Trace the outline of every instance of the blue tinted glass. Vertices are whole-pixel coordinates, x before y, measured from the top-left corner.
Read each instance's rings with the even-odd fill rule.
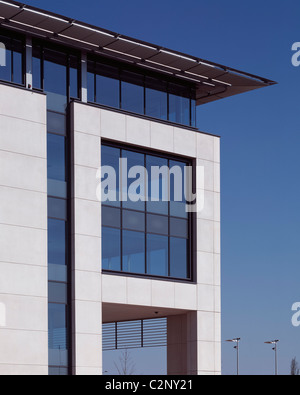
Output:
[[[110,270],[121,271],[121,239],[120,230],[106,227],[102,227],[102,270]]]
[[[78,73],[77,69],[71,68],[70,69],[70,97],[74,98],[78,98]]]
[[[186,164],[182,162],[170,161],[169,165],[170,167],[170,214],[171,216],[187,218],[186,204],[185,195],[185,168]]]
[[[192,98],[191,103],[191,125],[192,127],[196,127],[196,100],[193,100]]]
[[[164,120],[167,120],[167,93],[160,91],[148,88],[146,90],[146,115]]]
[[[1,42],[0,49],[0,78],[1,80],[10,81],[12,80],[12,72],[11,67],[12,69],[11,56],[11,40],[8,38],[4,36],[0,35],[0,44]]]
[[[177,278],[188,278],[187,257],[187,240],[185,239],[175,238],[171,237],[170,240],[170,276]]]
[[[66,177],[65,164],[65,137],[47,133],[47,163],[48,179],[53,179],[61,181],[65,181]]]
[[[149,214],[147,216],[147,232],[152,233],[160,234],[164,235],[168,235],[168,217],[166,216]]]
[[[90,102],[95,102],[95,77],[94,73],[88,72],[87,75],[87,82],[88,100]]]
[[[96,102],[100,104],[106,105],[112,107],[119,108],[120,99],[119,98],[119,80],[100,75],[96,75]]]
[[[48,372],[49,376],[67,376],[68,374],[68,369],[64,367],[55,367],[49,366]]]
[[[170,94],[169,97],[169,119],[170,121],[185,125],[190,125],[190,99],[188,98]]]
[[[78,58],[75,56],[70,55],[69,59],[70,59],[69,77],[70,79],[70,97],[74,98],[78,98]]]
[[[145,234],[140,232],[123,231],[123,271],[127,272],[136,273],[145,273]]]
[[[50,92],[66,96],[67,92],[67,70],[66,66],[67,62],[67,57],[65,54],[47,49],[46,48],[44,56],[44,89],[46,92]]]
[[[64,114],[58,113],[51,111],[47,111],[47,131],[51,133],[53,133],[60,134],[66,136],[66,115]]]
[[[145,232],[145,214],[140,212],[137,212],[129,210],[123,210],[122,213],[123,217],[122,218],[122,224],[124,229],[127,229],[141,231]]]
[[[67,353],[66,351],[68,347],[67,336],[67,309],[66,305],[62,304],[49,303],[48,308],[48,335],[49,357],[49,365],[60,366],[67,366],[68,363],[67,358]]]
[[[48,191],[48,195],[62,198],[67,198],[67,184],[65,181],[61,181],[50,179],[48,179],[47,185]]]
[[[188,238],[188,221],[184,219],[174,218],[170,218],[170,235],[173,236],[177,237]]]
[[[168,164],[168,160],[154,156],[146,155],[146,166],[148,174],[148,192],[147,211],[159,214],[168,214],[168,195],[169,181]]]
[[[115,227],[119,228],[121,225],[121,210],[117,208],[102,206],[102,225],[104,226]]]
[[[67,200],[65,199],[57,199],[59,198],[48,197],[48,217],[57,219],[66,220],[67,218]]]
[[[101,150],[101,162],[102,170],[107,170],[102,168],[106,166],[108,167],[109,173],[105,172],[105,176],[102,180],[102,185],[104,189],[104,194],[102,197],[102,201],[107,205],[115,206],[119,207],[120,205],[119,196],[120,192],[119,187],[119,169],[120,149],[102,145]]]
[[[148,274],[164,276],[168,276],[168,237],[164,236],[152,235],[147,235],[147,272]]]
[[[157,118],[165,120],[169,119],[168,118],[168,101],[167,88],[167,84],[160,80],[152,78],[147,77],[146,80],[146,115]]]
[[[48,263],[58,265],[66,265],[66,225],[65,221],[53,219],[48,219]]]
[[[33,57],[32,61],[33,75],[33,87],[39,89],[41,89],[41,62],[39,58]]]
[[[48,93],[47,98],[47,108],[50,110],[64,112],[66,108],[67,100],[67,70],[66,66],[67,62],[67,57],[65,54],[47,49],[44,56],[44,91]]]
[[[32,69],[33,87],[39,89],[41,89],[42,88],[41,83],[41,47],[38,45],[34,45],[32,49]]]
[[[127,160],[127,171],[128,177],[124,180],[122,185],[122,189],[123,207],[136,210],[145,210],[146,190],[146,183],[147,179],[145,171],[145,155],[131,151],[122,150],[122,158]]]
[[[125,82],[122,81],[121,89],[122,95],[122,109],[133,112],[141,114],[144,114],[144,88],[141,86]]]
[[[48,284],[48,296],[49,302],[56,303],[61,303],[66,304],[67,302],[67,285],[66,283],[49,281]]]
[[[13,82],[20,84],[24,83],[23,82],[22,60],[22,56],[21,52],[15,52],[14,50],[13,55]]]

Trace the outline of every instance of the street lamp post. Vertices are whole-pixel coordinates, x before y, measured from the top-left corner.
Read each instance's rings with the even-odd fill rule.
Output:
[[[239,375],[239,343],[241,339],[242,338],[233,338],[235,339],[226,340],[227,342],[236,343],[236,346],[235,344],[234,349],[236,349],[237,353],[237,375]]]
[[[264,343],[267,344],[271,344],[275,346],[271,349],[274,350],[275,354],[275,375],[278,375],[278,362],[277,347],[277,343],[281,340],[275,340],[271,341],[268,341]]]

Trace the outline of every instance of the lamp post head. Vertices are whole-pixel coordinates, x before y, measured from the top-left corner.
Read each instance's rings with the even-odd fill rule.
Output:
[[[236,338],[232,339],[226,340],[226,342],[232,342],[237,343],[242,339],[240,338]]]
[[[281,341],[279,340],[275,340],[271,341],[266,341],[265,344],[275,344],[275,345],[279,342]]]

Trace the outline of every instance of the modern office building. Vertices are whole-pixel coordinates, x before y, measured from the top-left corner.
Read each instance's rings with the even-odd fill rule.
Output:
[[[141,347],[147,340],[143,334],[150,325],[153,342],[161,337],[155,331],[155,319],[165,319],[168,374],[221,374],[220,237],[220,137],[201,132],[196,125],[196,106],[269,85],[274,82],[195,57],[180,53],[13,1],[0,1],[0,316],[0,374],[27,375],[102,375],[102,325],[109,324],[114,330],[114,344],[118,343],[118,323],[141,322]],[[187,205],[187,195],[175,196],[175,170],[179,171],[180,191],[190,189],[196,196],[197,204]],[[150,174],[153,167],[161,169],[154,177],[137,177],[138,171],[129,174],[131,170],[144,168]],[[103,187],[109,172],[101,173],[104,167],[114,170],[116,176],[111,188]],[[110,192],[116,199],[103,199]],[[192,173],[181,171],[186,168],[193,169]],[[162,189],[165,179],[169,188]]]

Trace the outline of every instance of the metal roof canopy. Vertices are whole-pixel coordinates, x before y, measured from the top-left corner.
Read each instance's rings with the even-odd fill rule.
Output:
[[[114,59],[136,65],[140,67],[168,75],[194,84],[196,89],[197,106],[203,104],[259,88],[277,84],[273,81],[221,65],[165,48],[151,44],[106,30],[34,7],[14,1],[0,1],[0,26],[31,34],[32,36],[42,38]]]

